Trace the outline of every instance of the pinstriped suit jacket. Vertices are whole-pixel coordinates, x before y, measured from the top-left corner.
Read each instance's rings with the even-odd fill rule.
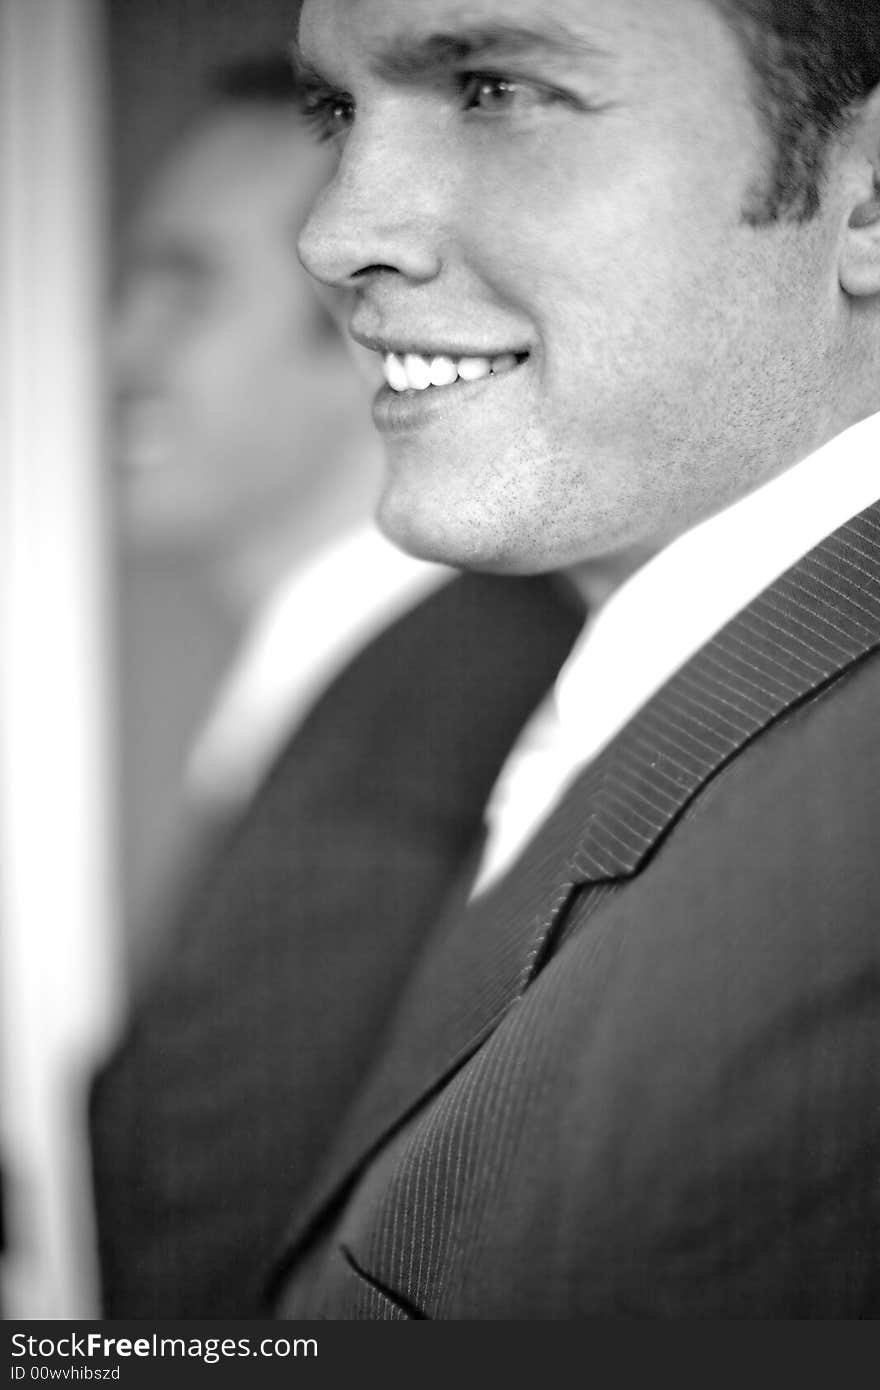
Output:
[[[579,780],[507,878],[471,909],[455,890],[413,967],[378,1055],[307,1198],[298,1203],[272,1285],[281,1315],[341,1318],[577,1318],[598,1316],[863,1317],[880,1315],[880,504],[827,539],[732,621],[670,681]]]

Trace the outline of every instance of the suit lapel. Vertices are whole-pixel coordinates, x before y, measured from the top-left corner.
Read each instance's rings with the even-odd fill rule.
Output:
[[[861,658],[880,646],[880,503],[827,538],[739,614],[667,683],[575,783],[510,874],[482,900],[466,908],[466,885],[460,886],[440,919],[404,999],[380,1063],[349,1119],[325,1176],[293,1230],[288,1256],[314,1227],[315,1218],[398,1124],[443,1083],[487,1038],[528,987],[559,942],[571,903],[591,884],[595,906],[614,885],[639,872],[701,789],[746,746],[795,705],[819,693]]]
[[[575,882],[587,883],[630,876],[638,871],[707,781],[789,709],[820,691],[880,643],[880,504],[876,504],[831,535],[753,601],[696,654],[631,721],[607,751],[600,792],[570,865]]]

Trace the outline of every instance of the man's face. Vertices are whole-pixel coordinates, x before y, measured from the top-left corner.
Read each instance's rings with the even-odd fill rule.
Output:
[[[186,546],[199,552],[226,553],[307,506],[335,449],[352,434],[351,417],[363,411],[363,397],[334,330],[295,254],[296,237],[311,199],[327,174],[327,154],[305,138],[297,111],[268,109],[219,112],[195,131],[150,189],[139,214],[112,327],[115,445],[122,472],[124,514],[133,536],[152,545]]]
[[[829,431],[828,387],[840,332],[835,250],[841,233],[832,211],[805,227],[752,228],[742,214],[771,160],[771,144],[755,108],[752,76],[739,44],[708,0],[347,0],[306,0],[299,36],[304,65],[319,73],[312,116],[338,150],[338,165],[300,238],[301,257],[316,277],[349,290],[352,332],[372,353],[378,387],[384,366],[393,383],[379,388],[373,415],[386,443],[388,469],[379,518],[389,534],[415,553],[477,568],[528,573],[652,549],[810,451]],[[434,379],[446,383],[421,390],[434,358]],[[405,376],[391,354],[410,357]]]

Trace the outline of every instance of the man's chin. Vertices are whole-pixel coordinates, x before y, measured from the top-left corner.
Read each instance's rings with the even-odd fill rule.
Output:
[[[377,524],[388,540],[404,552],[416,558],[461,569],[501,575],[526,575],[547,569],[534,554],[527,554],[517,547],[511,534],[499,534],[497,529],[476,518],[470,519],[460,513],[453,515],[449,505],[440,513],[424,506],[403,506],[392,490],[383,495],[377,511]]]

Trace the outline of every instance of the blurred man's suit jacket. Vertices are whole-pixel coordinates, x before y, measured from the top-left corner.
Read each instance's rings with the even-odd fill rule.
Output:
[[[583,620],[579,607],[550,581],[508,581],[467,575],[393,624],[336,680],[292,738],[242,824],[232,833],[220,866],[181,910],[162,970],[137,1002],[129,1035],[96,1084],[92,1100],[92,1131],[101,1264],[107,1316],[250,1316],[263,1311],[266,1276],[294,1204],[314,1178],[445,894],[480,834],[482,807],[510,744],[555,677]]]
[[[281,797],[212,907],[209,902],[164,989],[96,1094],[96,1166],[110,1313],[239,1312],[246,1315],[234,1246],[252,1210],[259,1221],[269,1156],[281,1165],[290,1222],[285,1239],[265,1226],[247,1254],[278,1238],[271,1299],[284,1316],[346,1318],[572,1318],[598,1316],[859,1317],[880,1313],[880,512],[875,505],[818,546],[718,633],[641,711],[583,774],[504,880],[467,907],[479,833],[479,797],[574,636],[573,621],[544,581],[464,580],[385,636],[386,692],[357,708],[362,690],[338,684],[293,842]],[[440,650],[429,635],[431,607],[457,604],[453,630],[497,587],[498,620],[515,590],[523,610],[510,619],[508,660],[491,663],[492,644]],[[262,1023],[246,1016],[253,954],[269,947],[261,923],[273,915],[290,926],[288,947],[263,966],[280,996]],[[233,1113],[239,1046],[286,1060],[283,1084]],[[188,1298],[174,1271],[175,1243],[184,1250],[198,1228],[212,1240],[213,1279]],[[200,1211],[186,1182],[200,1139],[218,1156]],[[359,787],[370,827],[327,798],[340,771]],[[335,765],[339,713],[367,729],[356,770],[349,747]],[[416,702],[424,707],[410,768],[391,757]],[[207,982],[222,997],[223,1017],[180,1007]],[[232,1142],[231,1189],[222,1187],[223,1148]],[[219,952],[206,925],[212,915],[224,926]],[[236,1123],[256,1131],[229,1141]]]

